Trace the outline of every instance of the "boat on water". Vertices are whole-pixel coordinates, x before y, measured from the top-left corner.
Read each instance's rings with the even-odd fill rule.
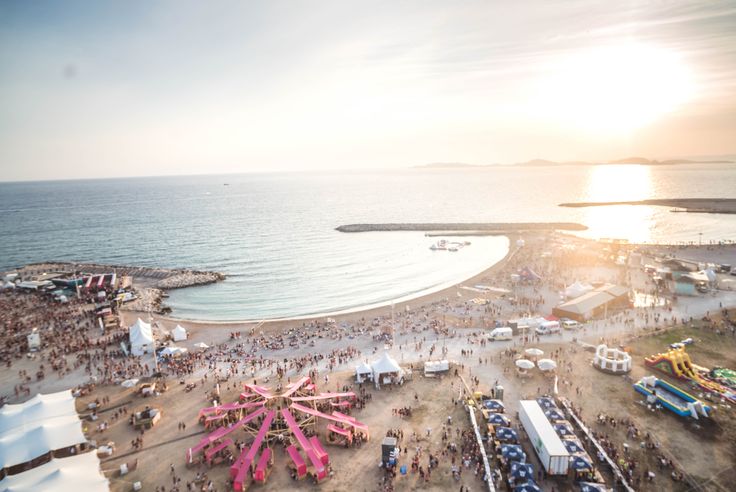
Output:
[[[430,246],[431,251],[432,250],[446,250],[447,248],[447,241],[443,239],[435,243]]]
[[[441,239],[435,243],[430,246],[430,250],[444,250],[452,252],[457,252],[462,248],[471,244],[469,241],[459,242],[452,242],[445,239]]]
[[[654,376],[645,376],[634,385],[634,389],[638,392],[646,396],[648,401],[659,404],[663,407],[682,417],[690,417],[697,420],[701,416],[706,418],[710,417],[711,407],[684,391],[669,383]]]

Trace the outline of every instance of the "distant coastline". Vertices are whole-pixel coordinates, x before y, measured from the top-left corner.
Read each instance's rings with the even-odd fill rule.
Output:
[[[566,207],[575,208],[619,205],[635,205],[662,206],[677,207],[671,212],[703,213],[726,214],[736,214],[736,199],[728,198],[680,198],[678,199],[654,199],[634,201],[585,202],[572,202],[559,204],[560,207]]]
[[[525,162],[508,164],[474,164],[458,162],[439,162],[413,166],[415,168],[453,169],[456,168],[478,168],[501,167],[543,167],[566,166],[588,166],[611,165],[638,165],[657,166],[674,165],[697,164],[734,164],[734,161],[722,159],[718,160],[696,160],[684,159],[654,160],[641,157],[629,157],[611,161],[554,161],[543,159],[535,159]]]

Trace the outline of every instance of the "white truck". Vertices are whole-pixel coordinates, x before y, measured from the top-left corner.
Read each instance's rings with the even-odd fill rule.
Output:
[[[492,341],[509,340],[513,340],[513,332],[512,328],[508,327],[498,327],[500,328],[495,328],[488,334],[488,339]]]
[[[564,475],[568,474],[570,455],[557,434],[538,403],[534,400],[521,400],[519,408],[519,419],[530,439],[533,447],[541,463],[549,475]]]

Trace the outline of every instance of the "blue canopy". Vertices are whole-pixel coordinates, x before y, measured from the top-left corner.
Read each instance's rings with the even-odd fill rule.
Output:
[[[508,426],[510,425],[510,421],[505,415],[498,413],[491,413],[488,418],[488,423],[495,425],[499,425]]]
[[[501,447],[501,455],[506,458],[517,461],[522,462],[526,462],[526,456],[521,446],[513,444],[503,444]]]
[[[497,439],[500,441],[509,442],[514,442],[514,443],[518,442],[518,436],[516,431],[508,427],[498,427],[495,434]]]
[[[579,484],[581,492],[606,492],[607,490],[606,485],[602,484],[586,482],[580,482]]]
[[[529,480],[529,481],[523,484],[517,485],[513,488],[514,492],[541,492],[541,490],[533,480]]]
[[[553,409],[559,410],[558,409],[558,408],[554,401],[551,397],[539,397],[536,401],[544,410]]]
[[[497,400],[484,400],[482,403],[484,407],[484,408],[496,411],[502,411],[506,410],[504,405],[501,401]]]
[[[544,412],[548,420],[552,421],[561,420],[565,420],[565,418],[563,414],[556,408],[550,408]]]
[[[577,471],[592,470],[593,466],[591,460],[586,456],[580,455],[576,455],[571,458],[570,463],[570,468]]]
[[[552,425],[557,434],[561,436],[573,436],[574,433],[572,428],[568,422],[561,422]]]
[[[510,470],[510,475],[515,479],[529,479],[533,478],[534,469],[532,465],[528,463],[522,463],[515,461],[511,463]]]
[[[585,451],[581,443],[576,439],[562,439],[563,444],[567,450],[570,454],[583,452]]]

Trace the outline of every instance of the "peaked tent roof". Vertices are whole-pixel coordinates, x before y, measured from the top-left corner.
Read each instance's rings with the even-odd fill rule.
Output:
[[[594,290],[604,292],[609,294],[617,298],[628,295],[629,289],[625,287],[620,285],[608,284],[604,284],[604,285]]]
[[[615,297],[607,292],[599,291],[591,291],[573,300],[569,301],[557,306],[555,309],[567,312],[581,314],[581,315],[589,312],[596,308],[605,304],[613,300]]]
[[[390,373],[394,372],[403,373],[403,371],[399,365],[388,353],[389,352],[384,351],[383,355],[377,361],[373,362],[372,367],[374,374],[381,374]]]
[[[151,325],[138,318],[135,324],[129,328],[129,334],[131,345],[138,345],[153,344],[153,337]]]
[[[356,366],[356,374],[365,374],[372,373],[373,371],[372,367],[365,362],[362,362]]]
[[[592,286],[585,284],[579,281],[575,281],[575,282],[566,288],[564,292],[566,297],[571,298],[575,298],[580,296],[594,289]]]
[[[172,330],[171,334],[174,340],[175,341],[179,341],[186,340],[187,338],[187,333],[186,329],[179,325],[178,325]]]
[[[51,419],[64,416],[77,415],[73,396],[70,389],[61,392],[46,394],[38,394],[26,402],[19,404],[7,404],[0,409],[0,436],[19,428],[31,428],[36,424]]]
[[[30,461],[50,451],[73,446],[87,441],[82,431],[82,424],[77,415],[70,415],[53,418],[27,426],[19,427],[9,431],[0,436],[0,468],[5,468]]]
[[[76,492],[80,490],[87,492],[107,492],[109,488],[108,480],[99,472],[99,461],[94,452],[89,452],[61,459],[53,459],[49,462],[19,474],[5,477],[0,483],[0,490],[11,492],[33,492],[41,490],[53,490],[57,492]]]

